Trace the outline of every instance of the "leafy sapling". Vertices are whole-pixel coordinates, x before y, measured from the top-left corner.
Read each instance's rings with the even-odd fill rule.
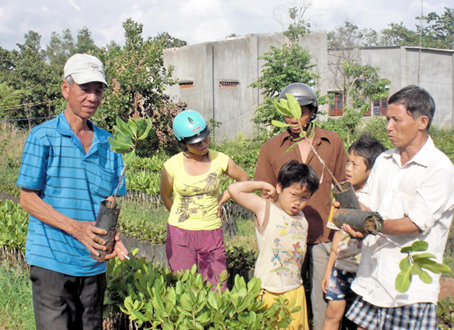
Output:
[[[430,253],[424,253],[414,254],[414,252],[422,252],[427,251],[429,244],[425,241],[418,240],[414,242],[411,246],[403,247],[400,252],[408,255],[399,263],[400,272],[396,278],[395,283],[395,287],[397,291],[403,293],[407,291],[411,283],[413,275],[418,275],[421,281],[427,284],[432,283],[433,279],[428,272],[423,269],[426,269],[435,274],[446,273],[450,273],[451,271],[450,267],[444,264],[441,264],[433,260],[436,256]]]
[[[103,261],[108,254],[112,253],[115,243],[116,228],[121,207],[116,202],[117,195],[123,179],[126,168],[133,162],[136,157],[136,149],[139,141],[146,139],[151,129],[152,121],[148,118],[146,127],[140,126],[133,120],[129,119],[127,123],[117,117],[115,129],[116,133],[114,138],[109,137],[108,140],[113,151],[121,154],[123,159],[124,166],[120,176],[118,184],[112,201],[108,200],[104,200],[100,206],[96,221],[96,226],[107,231],[107,235],[97,235],[106,241],[106,251],[97,250],[99,255],[90,254],[91,257],[99,261]]]
[[[285,153],[287,153],[297,146],[298,142],[305,140],[309,141],[309,140],[315,133],[315,125],[312,121],[309,127],[306,132],[301,125],[299,121],[302,114],[301,107],[296,98],[292,94],[286,93],[287,99],[283,98],[279,100],[274,100],[273,104],[276,110],[286,117],[296,118],[301,129],[299,135],[301,136],[297,139],[293,141],[296,142],[288,148]],[[344,190],[333,174],[325,164],[324,160],[321,157],[311,143],[309,143],[308,143],[312,151],[321,163],[323,166],[324,170],[326,170],[331,177],[335,185],[340,191]],[[284,128],[291,127],[292,125],[280,121],[272,120],[273,125],[280,128]],[[308,137],[308,131],[310,135]]]

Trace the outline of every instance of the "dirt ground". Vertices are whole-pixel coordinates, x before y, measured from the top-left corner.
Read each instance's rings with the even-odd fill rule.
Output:
[[[443,299],[447,297],[449,295],[454,298],[454,278],[441,278],[440,283],[440,288],[439,299]]]
[[[0,192],[0,200],[11,200],[16,203],[20,202],[19,201],[19,198],[6,194]]]

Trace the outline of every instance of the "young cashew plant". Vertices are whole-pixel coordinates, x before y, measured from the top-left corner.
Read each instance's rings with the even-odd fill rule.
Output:
[[[331,177],[336,187],[341,191],[343,191],[342,187],[330,170],[325,165],[324,161],[317,152],[309,140],[315,133],[315,125],[312,121],[309,127],[306,132],[299,122],[302,114],[301,107],[296,98],[292,94],[286,93],[287,99],[282,98],[278,101],[274,100],[273,104],[276,110],[282,114],[282,115],[297,119],[301,130],[299,134],[300,135],[298,139],[294,140],[295,143],[288,148],[289,149],[284,152],[287,153],[297,146],[298,142],[303,140],[307,140],[310,147],[312,151],[323,166],[324,171],[326,170]],[[282,122],[276,120],[272,120],[272,125],[281,128],[291,127],[292,125]],[[323,179],[323,173],[322,176]]]
[[[126,169],[136,158],[136,149],[139,141],[146,139],[148,136],[152,126],[152,121],[148,118],[146,121],[146,127],[139,125],[133,120],[129,119],[127,123],[117,117],[116,124],[113,128],[116,132],[115,136],[113,138],[109,137],[108,140],[113,151],[121,154],[123,159],[124,167],[121,173],[120,179],[114,196],[114,202],[115,200]]]
[[[113,151],[122,154],[124,164],[114,196],[113,201],[105,200],[101,203],[96,220],[96,226],[107,231],[106,235],[97,235],[106,241],[106,250],[97,250],[98,254],[90,253],[91,258],[100,261],[104,261],[106,256],[112,252],[114,247],[115,241],[116,228],[121,208],[116,202],[116,198],[123,179],[126,168],[133,162],[136,157],[136,150],[138,142],[145,139],[148,135],[151,129],[152,123],[148,118],[146,127],[139,125],[133,120],[129,119],[127,123],[118,118],[114,127],[116,133],[114,138],[108,137],[108,140]]]
[[[418,275],[421,281],[428,284],[432,283],[433,280],[429,273],[425,269],[436,274],[452,272],[451,271],[450,267],[444,264],[441,264],[433,260],[436,256],[430,253],[424,253],[414,254],[414,252],[422,252],[427,251],[429,244],[425,241],[415,241],[411,246],[401,248],[401,253],[407,254],[407,256],[401,260],[399,266],[401,271],[397,276],[395,282],[395,287],[397,291],[403,293],[407,291],[411,283],[413,275]]]

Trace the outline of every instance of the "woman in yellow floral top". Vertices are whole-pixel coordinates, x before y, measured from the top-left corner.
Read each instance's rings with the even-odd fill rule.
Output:
[[[196,264],[199,272],[211,283],[216,285],[221,272],[226,269],[225,248],[221,220],[218,213],[219,205],[231,198],[227,191],[220,195],[219,188],[223,173],[238,181],[248,180],[248,176],[244,170],[225,154],[209,149],[209,136],[210,130],[204,119],[198,112],[191,110],[186,110],[176,116],[173,123],[173,129],[177,138],[185,149],[165,162],[162,170],[160,192],[163,203],[170,213],[168,221],[166,247],[167,257],[170,267],[173,272],[190,269]],[[226,289],[224,283],[221,289]]]

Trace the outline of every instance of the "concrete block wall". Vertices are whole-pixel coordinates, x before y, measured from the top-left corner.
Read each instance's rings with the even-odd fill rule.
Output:
[[[240,37],[164,50],[164,63],[175,67],[173,77],[178,79],[181,83],[167,89],[166,93],[175,101],[181,100],[188,103],[188,109],[198,110],[207,120],[212,119],[221,124],[213,133],[213,137],[218,141],[225,139],[234,139],[241,133],[248,137],[253,137],[256,129],[252,121],[256,107],[263,99],[259,89],[247,87],[252,83],[256,81],[261,74],[262,68],[265,61],[258,59],[270,50],[270,46],[282,47],[287,41],[281,32],[273,34],[253,34]],[[307,47],[313,57],[313,64],[317,65],[314,70],[320,74],[326,69],[326,32],[319,31],[307,35],[301,42],[302,47]],[[326,85],[321,83],[321,89],[326,91]]]

